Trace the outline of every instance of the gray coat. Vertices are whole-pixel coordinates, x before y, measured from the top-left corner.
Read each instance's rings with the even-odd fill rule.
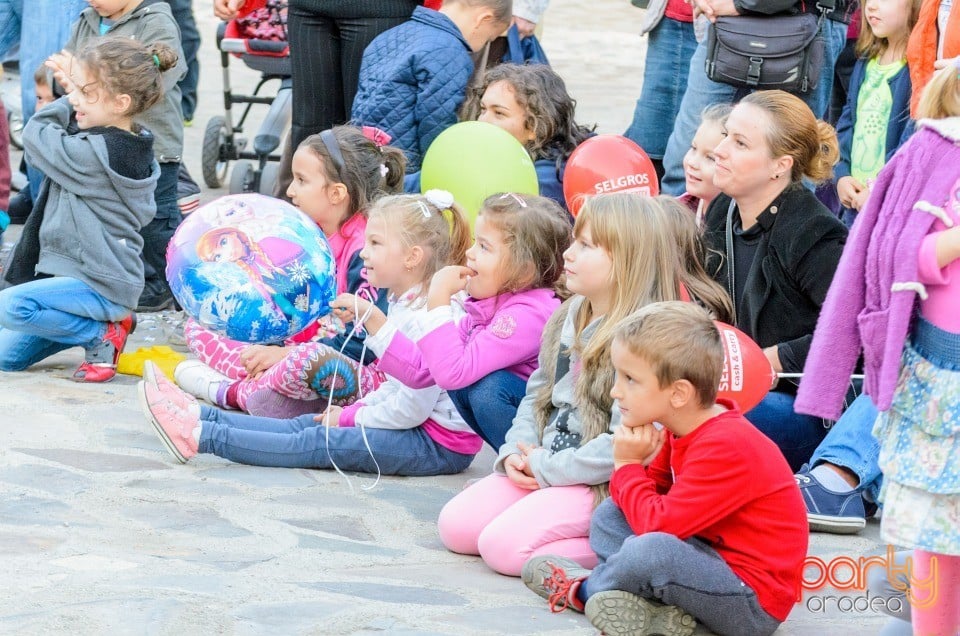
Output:
[[[106,35],[128,37],[147,45],[159,43],[166,44],[178,54],[177,64],[163,73],[164,94],[160,101],[147,111],[133,120],[154,134],[154,155],[159,163],[180,162],[183,150],[183,123],[181,105],[181,92],[177,84],[186,73],[187,68],[181,46],[180,32],[167,3],[159,0],[145,0],[135,9],[112,25]],[[86,8],[73,26],[70,38],[64,48],[74,53],[100,35],[100,17],[93,8]]]
[[[518,452],[517,444],[522,442],[539,448],[530,455],[531,471],[541,487],[579,485],[599,486],[608,482],[613,471],[612,434],[620,425],[621,413],[614,404],[607,412],[599,412],[591,402],[599,403],[609,398],[609,388],[613,378],[612,365],[604,363],[602,371],[597,373],[581,372],[579,357],[571,351],[576,339],[575,317],[584,297],[574,296],[558,309],[544,331],[538,368],[529,378],[526,391],[494,466],[495,471],[504,472],[503,463],[507,456]],[[579,334],[582,341],[589,341],[602,319],[595,319]],[[558,355],[561,351],[570,352],[569,364],[560,361]],[[572,437],[571,443],[565,444],[558,437]],[[549,422],[541,429],[541,418]],[[556,324],[555,318],[562,318],[562,325]]]
[[[46,203],[39,232],[40,256],[36,269],[39,273],[75,278],[86,283],[106,299],[129,308],[136,307],[144,282],[143,266],[140,258],[143,242],[138,230],[155,216],[154,190],[161,170],[154,160],[149,178],[137,180],[122,176],[111,168],[106,143],[102,135],[83,131],[69,136],[65,130],[72,114],[70,106],[65,96],[38,111],[27,123],[22,134],[28,162],[45,174],[49,182]]]

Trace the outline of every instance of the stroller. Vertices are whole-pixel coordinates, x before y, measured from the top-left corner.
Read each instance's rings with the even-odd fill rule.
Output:
[[[226,180],[230,162],[235,161],[229,182],[229,193],[257,192],[272,195],[277,183],[280,155],[278,151],[290,125],[292,92],[291,65],[286,34],[286,0],[269,0],[266,7],[220,25],[217,34],[218,47],[221,52],[225,114],[212,117],[205,128],[201,163],[204,182],[211,188],[221,188]],[[229,66],[231,56],[239,57],[246,66],[261,73],[261,77],[252,95],[235,94],[231,88]],[[252,149],[248,149],[248,139],[240,136],[253,104],[268,105],[270,109],[253,138]],[[259,94],[266,83],[279,80],[279,88],[273,97]],[[238,121],[234,123],[233,104],[245,104]]]

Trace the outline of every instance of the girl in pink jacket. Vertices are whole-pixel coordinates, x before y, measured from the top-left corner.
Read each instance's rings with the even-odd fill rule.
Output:
[[[475,227],[475,242],[467,252],[467,266],[448,266],[433,275],[428,294],[428,314],[425,335],[414,343],[395,327],[375,308],[364,324],[368,333],[367,346],[379,356],[379,368],[413,389],[434,384],[447,391],[462,417],[474,431],[496,450],[503,444],[531,373],[536,369],[542,330],[560,302],[555,290],[563,271],[562,255],[571,242],[571,230],[566,213],[550,198],[512,194],[489,196],[478,215]],[[333,302],[334,311],[342,320],[352,320],[352,311],[368,312],[369,303],[345,293]]]

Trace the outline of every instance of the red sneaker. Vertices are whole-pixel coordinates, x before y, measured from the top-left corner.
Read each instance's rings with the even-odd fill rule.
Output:
[[[142,381],[138,383],[138,396],[141,407],[163,443],[170,452],[180,463],[184,463],[198,453],[198,444],[194,437],[194,431],[201,423],[198,415],[180,407],[163,394],[155,384]]]
[[[125,346],[128,336],[136,329],[136,314],[132,313],[120,321],[108,323],[107,330],[101,342],[94,348],[86,351],[85,360],[73,374],[72,379],[78,382],[96,383],[110,381],[116,374],[116,367],[120,356]]]

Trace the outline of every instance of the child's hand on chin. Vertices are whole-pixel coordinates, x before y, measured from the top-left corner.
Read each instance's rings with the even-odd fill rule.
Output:
[[[649,465],[659,453],[666,439],[666,430],[657,428],[654,423],[635,426],[622,425],[615,432],[613,438],[613,451],[616,469],[629,464]]]

